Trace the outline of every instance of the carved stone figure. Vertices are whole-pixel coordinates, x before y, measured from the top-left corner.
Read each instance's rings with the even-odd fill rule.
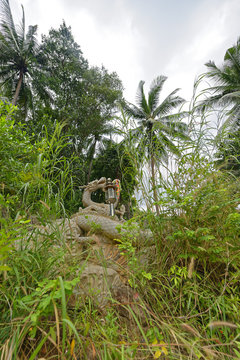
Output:
[[[92,201],[91,196],[91,194],[99,189],[105,191],[106,183],[106,179],[107,178],[103,177],[99,179],[101,180],[95,180],[89,183],[88,185],[82,186],[80,188],[84,189],[82,200],[84,208],[85,206],[84,212],[92,211],[96,211],[98,213],[102,215],[109,215],[109,205],[108,205],[104,203],[99,203]],[[118,203],[119,198],[116,199],[118,200],[114,203],[115,213],[115,214],[120,216],[121,218],[119,219],[123,220],[123,216],[125,212],[125,207],[123,204],[120,209],[121,210],[116,210]],[[83,210],[80,207],[79,211]],[[117,219],[116,216],[115,219]]]
[[[94,180],[87,185],[80,188],[84,189],[82,200],[84,209],[80,208],[78,212],[69,219],[60,219],[45,228],[48,233],[52,233],[56,232],[56,227],[63,238],[72,242],[72,252],[70,256],[80,256],[79,268],[81,273],[81,282],[76,286],[75,291],[74,299],[81,295],[94,295],[94,299],[104,304],[110,296],[121,293],[124,297],[131,297],[132,291],[127,282],[128,278],[127,273],[127,261],[118,248],[116,239],[121,239],[124,230],[121,231],[121,227],[124,223],[123,216],[125,212],[125,208],[123,204],[119,210],[115,209],[115,216],[110,218],[109,213],[109,205],[102,203],[96,203],[91,198],[91,194],[99,189],[105,191],[106,182],[106,178],[103,177],[99,180]],[[144,233],[142,238],[146,237],[146,233]],[[116,201],[115,207],[116,209],[118,203]]]
[[[127,278],[122,275],[123,269],[126,270],[126,261],[125,257],[121,255],[115,240],[121,238],[121,234],[118,229],[124,221],[123,216],[125,212],[125,208],[122,204],[119,211],[115,209],[115,217],[109,217],[109,205],[95,202],[91,198],[91,194],[99,189],[105,191],[106,182],[106,178],[103,177],[99,180],[94,180],[87,185],[80,187],[84,190],[82,200],[84,209],[80,208],[78,212],[69,219],[59,219],[53,223],[49,223],[43,230],[49,234],[60,234],[62,241],[71,241],[71,254],[65,256],[72,258],[73,256],[80,257],[79,267],[81,274],[81,282],[76,286],[74,298],[76,299],[79,295],[94,295],[94,299],[98,301],[102,304],[106,302],[110,295],[121,288],[123,292],[129,292],[129,287],[125,285]],[[117,207],[117,201],[114,205]],[[66,260],[71,262],[71,259]]]

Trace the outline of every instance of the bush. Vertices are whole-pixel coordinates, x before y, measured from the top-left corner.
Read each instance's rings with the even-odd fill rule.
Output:
[[[41,138],[37,142],[34,137],[29,136],[25,130],[27,124],[17,123],[14,120],[14,114],[15,108],[10,104],[0,101],[0,165],[1,169],[0,180],[2,194],[9,199],[12,198],[10,212],[12,216],[16,216],[17,212],[29,213],[36,212],[54,214],[54,216],[59,216],[65,212],[65,203],[71,203],[74,196],[74,182],[72,174],[72,163],[75,159],[71,156],[67,159],[62,153],[64,148],[68,145],[68,140],[67,136],[62,136],[62,130],[65,125],[56,123],[53,134],[49,135],[46,128]],[[6,213],[6,209],[2,208],[2,213]]]

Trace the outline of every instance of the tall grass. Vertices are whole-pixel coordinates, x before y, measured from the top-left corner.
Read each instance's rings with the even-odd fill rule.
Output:
[[[239,325],[239,302],[235,294],[239,285],[239,258],[240,254],[239,237],[239,222],[240,216],[236,208],[240,201],[239,191],[240,181],[230,173],[218,171],[214,157],[216,146],[216,137],[223,121],[221,113],[216,116],[210,111],[199,112],[197,108],[198,98],[197,83],[195,93],[189,109],[188,123],[190,140],[185,142],[173,139],[182,156],[169,156],[167,162],[159,157],[157,179],[158,203],[161,213],[158,217],[153,213],[154,205],[153,194],[149,181],[151,174],[148,157],[146,156],[138,173],[139,197],[142,202],[142,208],[135,220],[152,230],[154,240],[139,242],[137,246],[140,259],[145,254],[144,270],[152,276],[147,285],[140,272],[135,273],[139,282],[138,290],[147,302],[152,314],[159,322],[157,327],[163,329],[170,343],[175,339],[176,348],[172,347],[170,358],[178,358],[189,359],[193,357],[202,358],[234,358],[238,352]],[[139,169],[139,160],[136,155],[136,142],[130,130],[136,124],[122,113],[121,132],[125,137],[125,143]],[[143,248],[149,247],[148,256]],[[159,325],[163,320],[165,325]],[[181,344],[177,350],[177,343]]]
[[[40,208],[49,210],[58,217],[65,212],[65,199],[72,198],[74,197],[74,180],[72,174],[72,164],[75,159],[71,155],[69,159],[64,156],[63,151],[69,144],[67,135],[61,134],[65,124],[56,123],[56,124],[53,134],[49,135],[46,127],[39,142],[35,144],[37,153],[35,162],[26,165],[22,178],[24,182],[19,192],[22,194],[23,204],[28,208],[31,213],[34,208]]]

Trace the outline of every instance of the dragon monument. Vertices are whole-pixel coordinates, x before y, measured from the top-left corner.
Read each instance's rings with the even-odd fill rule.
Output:
[[[101,304],[105,302],[109,295],[126,299],[131,291],[127,283],[127,263],[126,258],[119,250],[116,239],[121,239],[123,235],[121,229],[124,222],[123,216],[125,212],[125,208],[123,204],[118,211],[117,208],[119,197],[119,190],[117,200],[114,205],[115,211],[114,217],[109,215],[110,206],[107,204],[94,202],[91,198],[92,193],[98,190],[106,191],[107,181],[104,176],[101,179],[93,181],[82,187],[83,191],[82,201],[84,208],[79,208],[79,211],[69,219],[59,219],[45,228],[48,234],[58,231],[64,240],[71,243],[71,251],[70,258],[79,259],[79,269],[81,280],[75,290],[75,297],[92,294],[94,295],[94,299],[100,302]]]

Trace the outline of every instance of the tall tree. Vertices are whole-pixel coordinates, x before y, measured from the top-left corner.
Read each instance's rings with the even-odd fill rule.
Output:
[[[200,105],[201,107],[205,106],[222,107],[220,108],[227,107],[228,109],[229,122],[232,123],[239,118],[240,106],[240,37],[236,43],[237,44],[227,50],[224,57],[224,62],[222,66],[218,67],[213,60],[205,64],[207,66],[208,70],[205,75],[209,79],[214,83],[208,88],[206,90],[208,94],[211,93]]]
[[[54,121],[55,119],[67,122],[65,129],[69,134],[73,145],[73,149],[80,155],[83,150],[86,154],[86,149],[89,144],[89,137],[97,136],[101,135],[100,130],[106,127],[111,120],[115,111],[117,101],[122,97],[122,85],[116,73],[109,73],[103,66],[102,68],[94,67],[90,68],[87,61],[83,56],[80,46],[75,42],[70,28],[63,22],[58,29],[51,29],[48,35],[43,37],[40,51],[39,58],[46,71],[46,76],[41,79],[52,94],[53,102],[46,105],[39,102],[38,106],[37,117],[40,121],[35,121],[32,127],[38,127],[44,114],[49,116]]]
[[[25,24],[25,18],[24,9],[22,6],[22,16],[21,23],[17,27],[14,23],[9,2],[9,0],[0,0],[0,86],[3,92],[10,99],[12,96],[12,102],[15,106],[20,96],[23,103],[32,103],[32,91],[37,90],[37,92],[43,91],[41,84],[34,81],[37,66],[36,55],[38,47],[36,38],[37,26],[29,26],[28,30],[26,33]]]
[[[178,149],[170,137],[187,138],[187,126],[179,120],[181,116],[180,114],[172,114],[172,111],[185,102],[184,99],[176,95],[179,89],[176,89],[171,93],[159,104],[159,99],[162,88],[167,78],[164,76],[158,76],[151,84],[147,100],[144,91],[144,81],[140,81],[138,88],[136,99],[137,106],[130,103],[125,103],[124,106],[125,113],[138,121],[138,127],[131,131],[138,145],[138,151],[143,154],[147,150],[148,157],[150,161],[151,169],[151,176],[153,188],[153,194],[156,205],[156,211],[159,216],[159,207],[157,203],[158,198],[157,195],[155,169],[156,162],[161,158],[166,159],[169,151],[175,154],[178,154]]]
[[[88,62],[83,56],[80,46],[75,42],[71,32],[71,28],[66,26],[64,20],[58,29],[51,28],[48,35],[43,35],[41,45],[39,49],[38,59],[42,64],[45,69],[45,76],[43,76],[42,80],[50,90],[53,95],[54,103],[52,107],[52,115],[60,120],[67,120],[69,113],[72,113],[75,108],[80,106],[76,98],[76,93],[81,93],[83,75],[88,67]]]
[[[225,110],[225,121],[216,138],[216,141],[218,150],[216,155],[217,159],[217,164],[221,165],[222,169],[227,169],[239,177],[240,171],[240,162],[239,164],[240,152],[239,136],[240,130],[240,37],[234,46],[228,49],[225,54],[222,66],[217,66],[213,60],[205,64],[207,66],[208,70],[205,75],[212,83],[206,90],[209,95],[204,101],[202,101],[199,107],[201,109],[212,107],[214,110],[219,111]]]
[[[41,80],[52,96],[52,102],[46,102],[38,101],[36,108],[36,116],[28,121],[28,128],[36,134],[40,134],[43,124],[47,127],[50,133],[55,121],[67,123],[63,130],[68,136],[69,142],[68,146],[64,148],[64,153],[66,157],[74,154],[85,163],[84,169],[85,173],[85,181],[90,178],[92,167],[92,162],[101,144],[105,143],[106,138],[112,131],[112,127],[111,122],[117,108],[117,103],[122,97],[122,84],[119,78],[115,72],[111,73],[107,71],[104,67],[89,67],[87,60],[84,57],[80,47],[75,41],[70,27],[68,27],[64,21],[58,29],[50,29],[49,33],[42,38],[38,59],[44,68],[45,72],[41,74]],[[75,171],[77,172],[83,171],[77,165]]]

